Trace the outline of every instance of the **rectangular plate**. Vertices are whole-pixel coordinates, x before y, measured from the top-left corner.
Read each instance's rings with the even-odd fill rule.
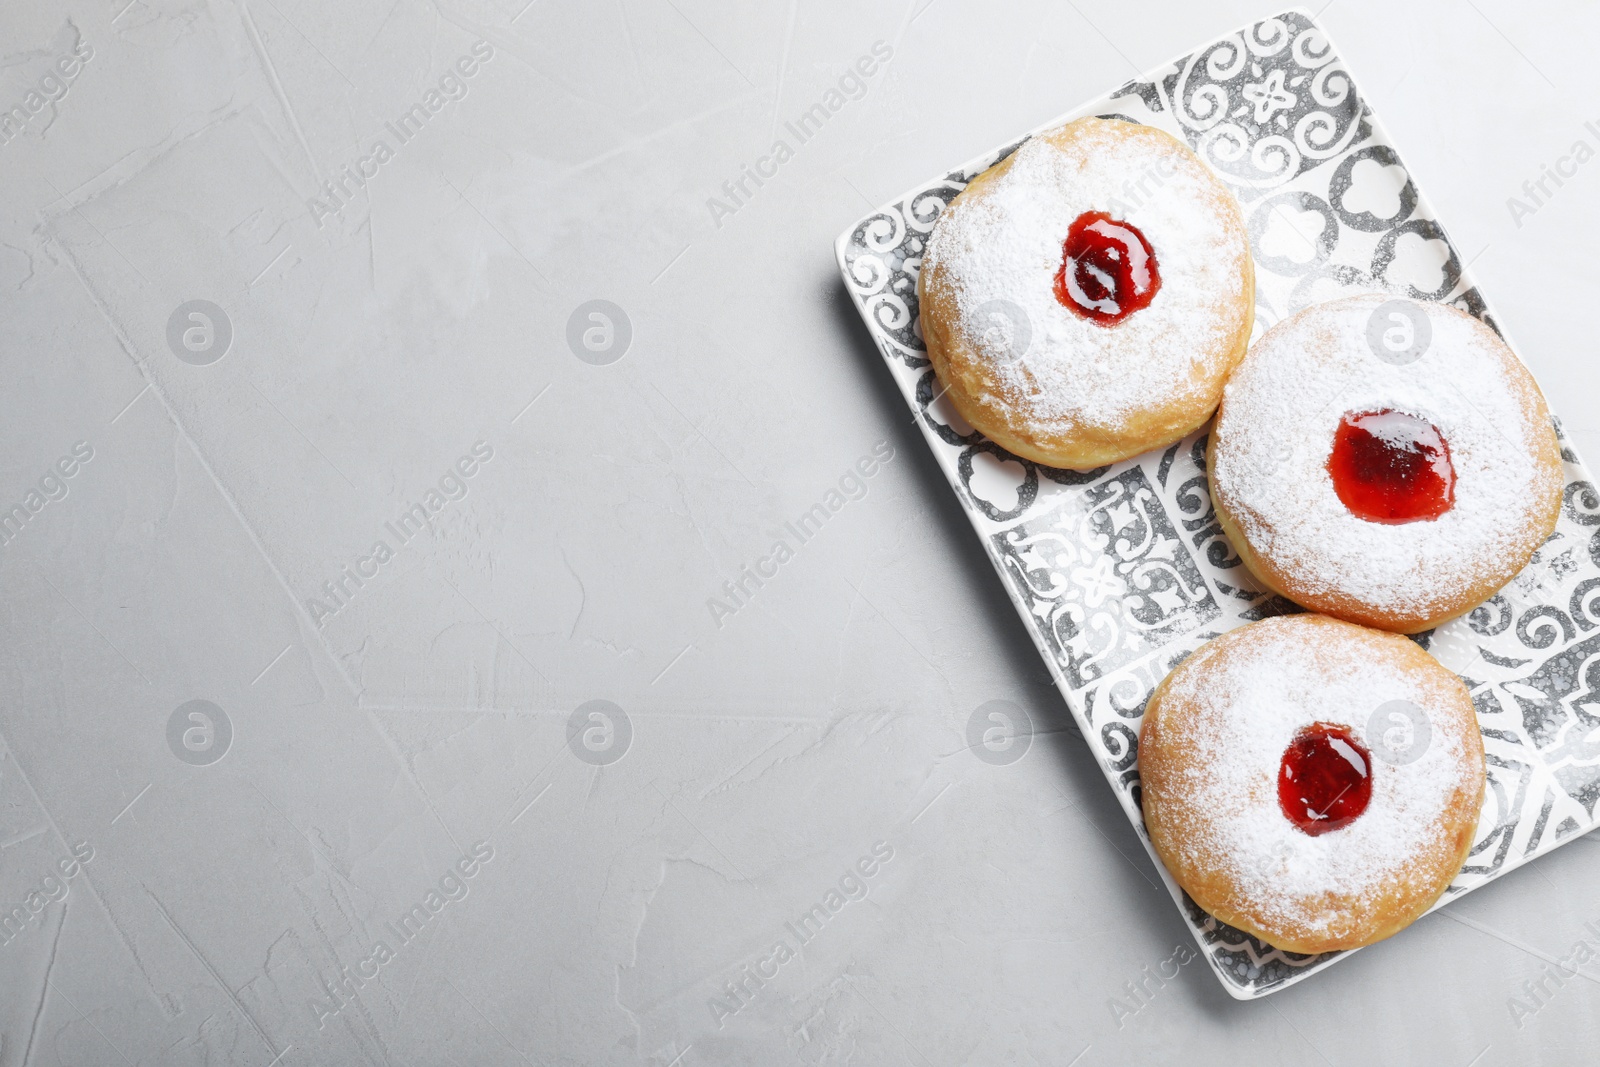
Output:
[[[835,244],[846,286],[1122,806],[1154,859],[1138,804],[1137,738],[1146,698],[1174,663],[1214,635],[1264,617],[1298,609],[1253,583],[1215,520],[1204,477],[1209,427],[1168,449],[1086,474],[1046,468],[1014,456],[972,431],[941,399],[920,337],[916,280],[926,239],[940,211],[969,181],[1021,145],[1025,135],[920,186],[853,224]],[[1374,287],[1455,305],[1500,329],[1443,231],[1328,40],[1309,15],[1296,9],[1230,34],[1039,128],[1090,115],[1117,117],[1161,128],[1189,144],[1241,200],[1256,264],[1256,333],[1309,304]],[[1438,907],[1593,828],[1600,789],[1600,563],[1600,499],[1582,463],[1562,436],[1566,483],[1560,525],[1522,574],[1475,612],[1416,639],[1465,680],[1478,710],[1487,757],[1488,783],[1474,848]],[[1250,1000],[1288,987],[1349,953],[1308,956],[1279,951],[1201,911],[1155,862],[1216,975],[1233,997]]]

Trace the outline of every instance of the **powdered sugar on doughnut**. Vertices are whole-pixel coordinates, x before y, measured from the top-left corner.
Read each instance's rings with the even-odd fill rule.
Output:
[[[1428,616],[1532,550],[1528,532],[1559,487],[1559,474],[1539,460],[1554,445],[1550,425],[1530,413],[1531,406],[1509,377],[1516,360],[1486,325],[1450,309],[1426,306],[1433,340],[1421,359],[1401,365],[1379,359],[1367,343],[1367,323],[1388,295],[1369,294],[1313,307],[1267,332],[1229,379],[1213,439],[1212,470],[1216,491],[1254,550],[1288,575],[1306,597],[1343,596],[1392,614]],[[1336,427],[1347,412],[1400,410],[1434,424],[1446,440],[1456,476],[1454,505],[1436,520],[1387,525],[1357,518],[1338,497],[1327,469]]]
[[[1291,617],[1256,624],[1222,656],[1204,650],[1174,673],[1161,707],[1183,710],[1164,728],[1163,745],[1181,744],[1186,754],[1166,793],[1188,831],[1172,843],[1190,869],[1221,869],[1239,896],[1229,904],[1268,927],[1340,935],[1358,917],[1350,902],[1373,902],[1405,880],[1423,857],[1455,849],[1444,830],[1451,806],[1473,796],[1481,781],[1481,755],[1467,750],[1465,740],[1476,734],[1476,723],[1466,722],[1444,671],[1424,673],[1369,644],[1378,637],[1352,627],[1308,632]],[[1346,827],[1314,837],[1300,830],[1281,812],[1277,782],[1283,752],[1300,731],[1317,722],[1345,725],[1371,749],[1378,739],[1364,737],[1372,711],[1390,700],[1408,700],[1423,710],[1433,725],[1422,755],[1400,765],[1370,759],[1372,790],[1368,808]]]
[[[994,362],[993,389],[1000,395],[981,399],[1003,405],[1044,436],[1085,426],[1116,430],[1129,414],[1194,395],[1200,359],[1242,329],[1241,296],[1247,247],[1230,196],[1194,155],[1166,137],[1119,137],[1104,127],[1087,131],[1070,155],[1037,136],[1017,150],[1010,168],[975,198],[958,199],[940,216],[929,242],[923,270],[939,266],[955,292],[959,319],[971,345]],[[1052,289],[1070,224],[1086,211],[1101,211],[1137,226],[1153,248],[1163,283],[1152,304],[1111,328],[1091,322],[1059,303]],[[1032,340],[1023,359],[1010,360],[1005,338],[992,335],[978,319],[978,309],[995,300],[1011,301],[1026,314]]]

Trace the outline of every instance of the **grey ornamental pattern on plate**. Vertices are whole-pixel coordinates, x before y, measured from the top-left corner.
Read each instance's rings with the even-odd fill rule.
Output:
[[[1150,850],[1140,814],[1136,740],[1145,702],[1164,674],[1207,639],[1256,619],[1299,609],[1254,584],[1216,522],[1205,481],[1208,427],[1162,452],[1089,472],[1056,471],[1013,455],[965,425],[941,397],[920,336],[915,283],[927,237],[941,210],[977,175],[1024,143],[1025,136],[928,182],[856,222],[836,243],[838,262],[848,290],[1127,815]],[[1293,10],[1228,35],[1040,128],[1091,114],[1157,126],[1186,141],[1230,187],[1242,203],[1257,270],[1256,334],[1308,304],[1357,291],[1383,290],[1405,299],[1450,303],[1501,329],[1325,34],[1307,14]],[[1600,792],[1600,493],[1563,435],[1566,482],[1562,515],[1555,533],[1506,589],[1469,615],[1414,638],[1466,681],[1479,714],[1489,770],[1485,801],[1471,855],[1439,906],[1594,827]],[[1261,997],[1301,980],[1349,953],[1303,956],[1272,948],[1202,912],[1155,863],[1223,987],[1240,1000]],[[1293,227],[1295,217],[1320,220],[1320,232]]]

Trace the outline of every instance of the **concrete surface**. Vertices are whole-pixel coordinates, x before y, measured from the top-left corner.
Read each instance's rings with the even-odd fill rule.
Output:
[[[1600,950],[1600,853],[1585,838],[1305,983],[1260,1003],[1234,1003],[1201,965],[1149,980],[1189,937],[1081,740],[840,286],[830,243],[848,222],[911,185],[1274,8],[1243,4],[736,3],[731,0],[393,2],[70,0],[0,9],[0,107],[22,110],[0,133],[0,509],[16,508],[0,551],[0,1064],[813,1064],[1428,1063],[1454,1067],[1592,1062],[1600,1031],[1600,965],[1554,981],[1552,963]],[[1600,456],[1590,314],[1600,166],[1570,155],[1600,127],[1600,10],[1578,3],[1332,1],[1320,16],[1586,457]],[[890,53],[860,91],[730,214],[708,204],[879,41]],[[792,518],[838,490],[848,503],[731,614],[711,609]],[[990,699],[1021,702],[1042,730],[1023,760],[996,766],[967,749],[968,718]],[[1565,155],[1571,177],[1525,192]],[[840,485],[876,449],[875,474]]]

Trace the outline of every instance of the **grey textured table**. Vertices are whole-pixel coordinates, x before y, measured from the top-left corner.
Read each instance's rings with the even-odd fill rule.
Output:
[[[1600,962],[1559,980],[1553,963],[1600,951],[1596,850],[1585,838],[1266,1002],[1237,1003],[1178,949],[1193,943],[1080,738],[839,285],[830,242],[869,206],[1271,9],[1241,4],[792,4],[623,0],[617,3],[72,0],[0,11],[0,282],[5,383],[0,408],[0,1064],[1108,1064],[1133,1062],[1592,1063],[1600,1036]],[[1595,274],[1600,14],[1589,4],[1333,0],[1320,16],[1586,456],[1600,457],[1589,313]],[[1020,761],[984,762],[967,747],[969,716],[997,698],[1026,706],[1039,732]],[[828,517],[776,553],[782,532],[821,502]],[[827,122],[786,132],[833,91]]]

